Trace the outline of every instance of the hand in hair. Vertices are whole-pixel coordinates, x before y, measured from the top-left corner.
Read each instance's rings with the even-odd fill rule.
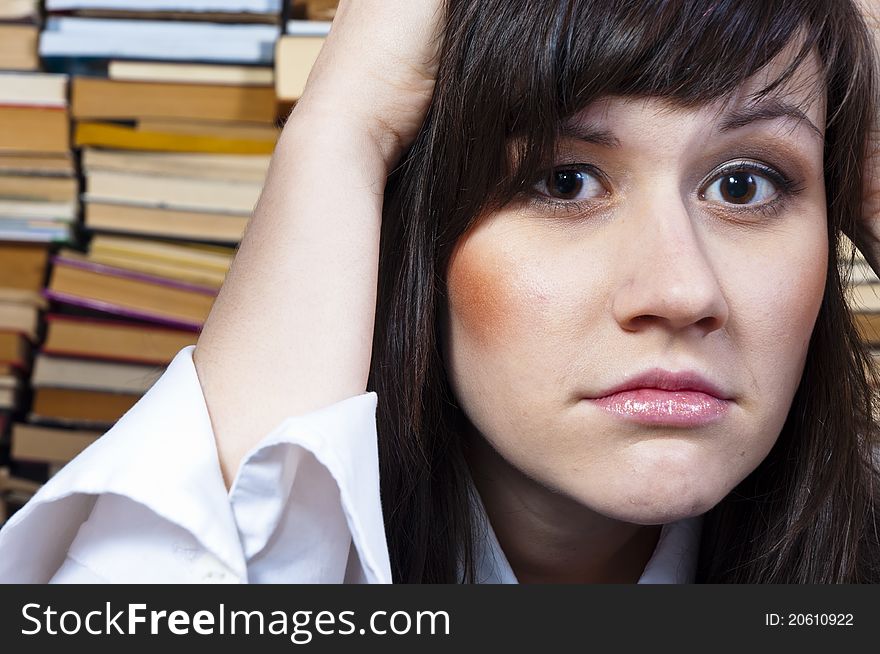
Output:
[[[220,467],[229,487],[245,454],[288,417],[301,414],[365,392],[369,372],[376,307],[380,228],[385,178],[421,126],[433,91],[438,36],[443,16],[442,0],[354,0],[341,3],[329,36],[309,78],[306,89],[281,134],[261,196],[232,265],[192,354],[216,438]]]
[[[411,142],[422,123],[434,88],[444,4],[441,0],[342,0],[339,4],[330,33],[309,77],[304,95],[298,104],[297,112],[314,111],[322,115],[343,113],[357,124],[366,126],[379,145],[388,166],[393,166],[406,146]]]

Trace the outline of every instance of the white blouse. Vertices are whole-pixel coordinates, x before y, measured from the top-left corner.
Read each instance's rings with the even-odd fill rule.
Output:
[[[301,416],[287,418],[246,455],[228,493],[221,474],[211,422],[192,359],[193,345],[180,350],[156,384],[104,435],[56,474],[0,531],[0,582],[195,583],[388,583],[392,582],[380,500],[376,428],[376,393],[366,393]],[[701,519],[696,517],[664,525],[656,548],[638,583],[688,583],[693,582]],[[480,505],[483,530],[478,540],[477,571],[480,583],[516,583],[516,579]]]

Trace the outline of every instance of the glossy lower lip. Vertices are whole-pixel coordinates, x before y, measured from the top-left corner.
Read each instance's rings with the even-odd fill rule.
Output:
[[[721,419],[729,409],[731,402],[697,391],[669,391],[651,388],[643,388],[620,392],[608,396],[587,400],[591,403],[616,416],[642,424],[687,427],[694,427],[706,425]]]

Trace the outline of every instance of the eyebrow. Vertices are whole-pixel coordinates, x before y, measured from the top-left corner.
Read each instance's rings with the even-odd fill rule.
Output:
[[[590,124],[586,124],[571,120],[563,123],[561,127],[560,134],[563,138],[576,139],[584,142],[612,148],[621,146],[618,138],[609,130],[602,129]]]
[[[740,128],[757,121],[766,120],[772,120],[780,118],[787,118],[802,122],[820,137],[824,137],[818,128],[799,107],[778,99],[769,99],[748,106],[732,110],[723,116],[719,131],[724,132]]]
[[[732,110],[722,116],[719,132],[728,132],[762,120],[773,120],[781,118],[787,118],[802,122],[820,138],[824,138],[822,133],[819,129],[800,108],[792,104],[776,99],[768,99],[754,104]],[[575,120],[564,121],[560,130],[560,137],[574,139],[589,143],[611,148],[620,147],[620,140],[609,130],[600,128],[594,125],[582,123]]]

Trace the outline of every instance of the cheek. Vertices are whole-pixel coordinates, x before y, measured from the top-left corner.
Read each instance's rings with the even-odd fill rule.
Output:
[[[487,350],[496,350],[538,333],[540,318],[546,310],[553,295],[545,275],[535,274],[535,268],[511,251],[502,251],[491,246],[492,239],[487,235],[476,233],[461,239],[452,256],[447,271],[448,307],[452,328],[464,343],[472,342],[474,346]]]
[[[790,271],[788,291],[787,296],[780,299],[780,309],[777,321],[779,333],[786,339],[786,334],[790,334],[790,347],[799,351],[805,356],[822,300],[827,279],[827,262],[823,256],[821,264],[818,260],[809,262],[805,261],[803,266]]]
[[[750,363],[756,399],[770,405],[764,409],[775,414],[774,423],[781,423],[787,413],[788,402],[793,396],[801,378],[811,337],[822,301],[827,278],[828,246],[824,214],[811,221],[803,221],[804,228],[783,241],[774,242],[774,251],[762,257],[763,265],[748,266],[736,285],[741,296],[738,306],[742,307],[740,318],[731,328],[740,332],[734,335],[743,354]]]
[[[489,257],[481,258],[463,241],[456,247],[449,264],[447,276],[448,302],[450,317],[455,321],[456,325],[460,324],[480,343],[487,346],[498,339],[498,328],[508,322],[517,310],[511,305],[515,301],[500,283],[505,276],[503,265]]]
[[[821,304],[827,279],[828,261],[828,244],[824,229],[818,229],[811,235],[804,235],[802,240],[786,257],[782,257],[773,279],[764,282],[765,289],[768,283],[774,286],[766,292],[772,298],[773,318],[778,335],[796,348],[806,350]]]

